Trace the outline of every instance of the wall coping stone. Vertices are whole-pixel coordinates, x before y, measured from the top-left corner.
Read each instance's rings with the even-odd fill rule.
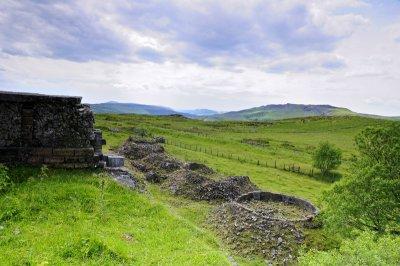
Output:
[[[17,92],[4,91],[0,91],[0,102],[14,102],[23,103],[46,102],[57,102],[76,105],[81,103],[82,97],[76,96],[71,96],[51,95],[39,94],[35,93]]]

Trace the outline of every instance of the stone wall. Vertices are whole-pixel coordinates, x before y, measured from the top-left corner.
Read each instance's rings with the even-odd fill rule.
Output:
[[[254,191],[242,195],[236,200],[242,208],[246,208],[239,203],[241,203],[252,200],[270,201],[281,202],[295,205],[307,211],[311,214],[304,219],[296,220],[299,221],[308,221],[315,217],[320,211],[311,203],[303,199],[295,197],[282,194],[269,192],[265,191]]]
[[[9,163],[46,164],[53,166],[73,168],[95,167],[101,158],[101,146],[104,142],[100,131],[93,128],[94,118],[89,106],[81,104],[81,97],[70,97],[8,92],[0,92],[0,163]]]

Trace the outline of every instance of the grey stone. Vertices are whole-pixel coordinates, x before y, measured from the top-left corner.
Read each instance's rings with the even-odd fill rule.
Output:
[[[81,103],[81,97],[72,97],[10,92],[0,92],[0,149],[12,150],[17,149],[19,154],[13,158],[12,162],[16,163],[39,164],[43,162],[53,166],[62,166],[65,164],[69,166],[73,163],[80,163],[80,167],[94,167],[99,162],[93,159],[95,151],[96,155],[101,155],[101,146],[104,142],[100,131],[94,129],[94,116],[89,106]],[[10,161],[8,156],[1,156],[0,163]],[[61,157],[56,159],[51,159],[55,156]]]
[[[107,158],[107,167],[122,167],[124,164],[124,157],[116,155],[108,155]]]

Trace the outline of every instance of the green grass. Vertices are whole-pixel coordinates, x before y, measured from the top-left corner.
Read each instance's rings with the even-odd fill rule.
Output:
[[[207,224],[207,215],[214,206],[206,202],[198,202],[175,196],[155,185],[148,185],[146,193],[129,190],[104,177],[99,177],[96,172],[72,170],[50,170],[48,177],[40,178],[40,169],[19,167],[11,170],[11,177],[17,184],[0,197],[0,265],[42,264],[103,265],[128,264],[141,265],[230,265],[230,253]],[[102,129],[107,143],[105,150],[116,149],[127,137],[142,128],[153,134],[165,136],[171,144],[165,145],[168,152],[181,159],[203,162],[225,175],[248,175],[260,188],[300,196],[317,203],[322,192],[331,186],[331,180],[325,180],[316,174],[312,177],[282,170],[282,164],[297,164],[304,171],[311,168],[311,153],[320,141],[328,140],[343,150],[345,161],[338,171],[342,175],[347,174],[351,154],[355,153],[353,142],[354,136],[367,126],[388,123],[383,120],[354,117],[319,118],[286,120],[273,123],[233,122],[207,122],[174,117],[155,117],[139,115],[96,115],[96,126]],[[318,230],[307,230],[305,246],[307,250],[311,248],[326,249],[336,245],[335,241]],[[242,265],[261,265],[266,264],[260,258],[233,257]],[[257,165],[256,160],[268,162],[269,167]],[[232,158],[216,156],[216,152],[232,155]],[[200,151],[199,147],[214,150],[212,154]],[[278,170],[271,166],[277,160]],[[236,156],[247,161],[238,162]],[[245,139],[256,140],[241,142]],[[106,184],[102,190],[103,180]]]
[[[106,149],[111,149],[121,145],[125,139],[139,129],[144,129],[154,135],[161,135],[166,137],[168,141],[166,147],[168,152],[182,159],[203,162],[219,171],[227,175],[247,175],[261,188],[267,190],[286,193],[308,199],[316,203],[322,192],[328,188],[336,177],[347,174],[352,154],[355,154],[354,136],[367,126],[389,123],[388,121],[354,116],[334,117],[321,117],[283,120],[272,123],[266,122],[238,122],[230,121],[210,122],[174,117],[160,117],[137,115],[96,115],[96,126],[102,129],[104,136],[108,141]],[[331,177],[321,177],[312,166],[312,154],[316,146],[323,141],[329,141],[341,149],[344,156],[343,164],[338,170],[336,175]],[[299,166],[304,175],[282,170],[292,164]],[[248,139],[260,140],[268,145],[249,145]],[[278,170],[274,168],[276,160]],[[313,176],[307,176],[313,170]]]
[[[105,265],[125,264],[148,265],[178,265],[228,265],[228,256],[215,238],[206,230],[200,229],[189,220],[174,212],[167,206],[151,194],[142,194],[122,187],[113,181],[96,176],[93,172],[72,170],[52,170],[48,176],[42,179],[26,170],[31,178],[16,185],[9,191],[0,197],[0,265],[44,264]],[[204,207],[200,204],[192,207],[201,212],[196,217],[204,216]],[[14,175],[21,175],[20,169],[16,169]],[[105,186],[101,184],[105,179]]]

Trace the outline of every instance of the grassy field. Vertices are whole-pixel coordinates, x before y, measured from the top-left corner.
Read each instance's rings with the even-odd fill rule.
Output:
[[[105,137],[108,141],[106,149],[116,149],[129,135],[146,132],[155,135],[161,135],[167,138],[167,151],[173,155],[182,159],[203,162],[226,175],[248,175],[260,188],[271,191],[286,193],[308,199],[318,204],[318,200],[322,192],[329,187],[336,178],[347,173],[351,156],[356,153],[354,146],[354,136],[367,126],[388,123],[387,121],[360,117],[324,117],[295,119],[278,121],[273,123],[265,122],[207,122],[179,117],[160,117],[137,115],[96,115],[96,127],[101,128]],[[323,141],[329,141],[341,149],[344,157],[343,163],[334,176],[322,178],[312,166],[312,153],[317,145]],[[300,173],[284,170],[293,165],[300,168]]]
[[[155,187],[149,189],[153,192],[144,194],[129,190],[106,178],[99,177],[95,172],[71,170],[51,170],[45,178],[41,176],[38,169],[26,168],[18,168],[11,171],[21,182],[0,197],[0,265],[58,265],[62,264],[75,265],[113,265],[117,264],[154,265],[229,265],[228,255],[211,233],[194,225],[190,220],[181,218],[180,213],[174,211],[171,206],[159,201],[162,197]],[[187,203],[183,200],[180,204],[180,212],[196,214],[196,218],[204,217],[209,207],[200,203]]]
[[[144,193],[127,189],[94,171],[62,170],[51,170],[43,176],[38,168],[19,167],[11,170],[11,177],[17,182],[10,190],[0,195],[0,265],[43,264],[102,265],[129,264],[142,265],[230,265],[233,259],[241,265],[265,265],[264,261],[256,257],[244,258],[231,253],[207,224],[207,215],[215,205],[204,202],[198,202],[175,196],[155,185],[149,184]],[[319,118],[278,121],[274,123],[226,122],[206,122],[176,117],[155,117],[139,115],[96,115],[96,127],[101,128],[107,143],[106,150],[115,149],[130,135],[147,133],[164,136],[168,141],[166,148],[169,153],[184,160],[203,162],[226,175],[248,175],[260,188],[300,196],[317,203],[322,191],[330,187],[333,180],[322,178],[315,170],[312,176],[308,174],[311,169],[311,153],[320,141],[328,140],[343,150],[344,162],[338,173],[347,174],[350,156],[355,152],[353,142],[354,136],[367,126],[388,123],[382,120],[354,117]],[[317,230],[307,230],[305,248],[325,248],[336,244]],[[297,173],[282,169],[284,164],[300,166],[303,173]],[[142,178],[141,173],[135,173],[135,177]]]

